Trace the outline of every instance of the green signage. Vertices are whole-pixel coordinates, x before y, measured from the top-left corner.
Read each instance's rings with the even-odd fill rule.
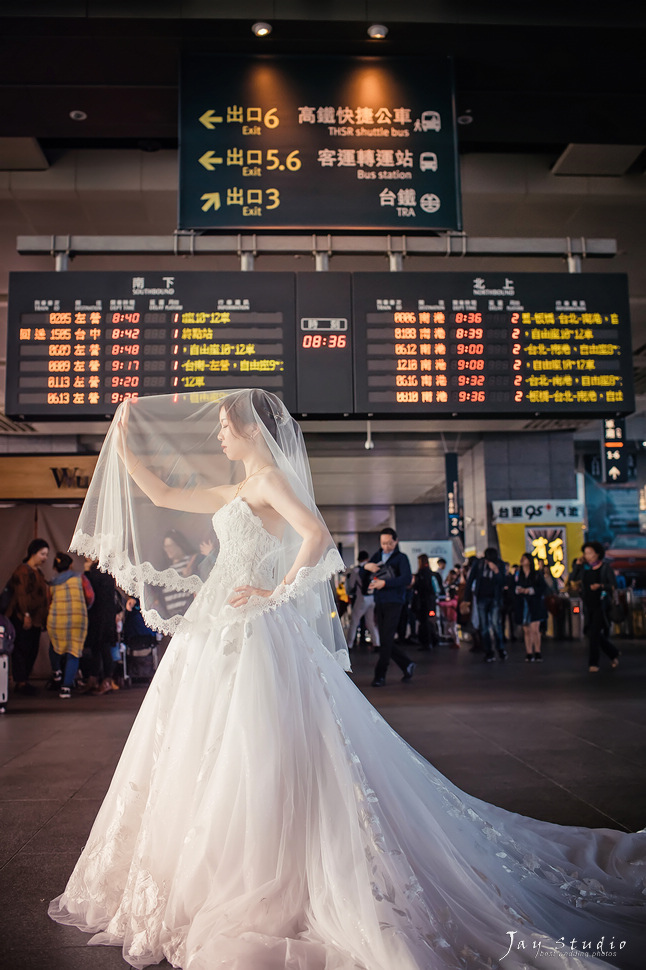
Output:
[[[187,57],[183,65],[181,87],[179,224],[181,228],[251,230],[266,229],[423,231],[461,229],[461,222],[452,73],[449,58],[392,57],[252,57],[201,55]]]

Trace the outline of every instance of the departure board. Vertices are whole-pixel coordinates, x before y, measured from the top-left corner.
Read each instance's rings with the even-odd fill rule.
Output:
[[[510,417],[526,414],[581,415],[631,412],[634,406],[627,280],[623,275],[539,274],[393,273],[362,273],[353,275],[353,303],[355,354],[355,410],[360,413],[390,414],[505,414]]]
[[[343,56],[241,56],[217,54],[187,54],[183,61],[180,92],[179,225],[183,228],[252,231],[259,229],[380,229],[403,232],[462,228],[452,66],[449,57],[427,54],[423,57]]]
[[[111,415],[122,400],[153,394],[258,387],[275,392],[295,415],[346,416],[469,415],[613,417],[634,410],[627,282],[624,275],[413,273],[182,273],[71,272],[11,274],[9,290],[6,413],[13,417],[100,419]]]
[[[291,410],[295,409],[295,359],[293,333],[294,274],[184,272],[176,274],[108,272],[104,273],[67,272],[63,273],[10,273],[6,412],[18,416],[76,416],[87,418],[112,414],[121,401],[142,395],[242,387],[261,387],[279,394]]]

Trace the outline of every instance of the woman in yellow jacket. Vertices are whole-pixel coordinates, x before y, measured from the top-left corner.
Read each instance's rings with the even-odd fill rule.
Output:
[[[54,561],[55,576],[51,581],[52,599],[47,620],[47,630],[51,641],[50,656],[53,673],[53,684],[60,687],[59,696],[63,699],[70,698],[72,686],[78,670],[88,627],[88,610],[94,601],[94,593],[87,576],[76,573],[71,569],[72,559],[67,553],[58,552]]]

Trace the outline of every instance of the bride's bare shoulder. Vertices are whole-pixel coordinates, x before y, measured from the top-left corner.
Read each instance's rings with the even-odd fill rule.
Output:
[[[292,491],[287,476],[277,467],[271,466],[255,476],[250,477],[249,484],[244,488],[250,503],[266,508],[273,508],[278,498]]]
[[[272,466],[267,469],[263,477],[268,484],[284,485],[288,484],[288,479],[284,472],[275,466]]]

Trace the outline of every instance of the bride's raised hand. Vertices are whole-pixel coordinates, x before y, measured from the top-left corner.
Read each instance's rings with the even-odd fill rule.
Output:
[[[116,447],[120,458],[125,462],[125,451],[126,447],[125,443],[128,436],[129,415],[130,401],[127,400],[122,403],[117,420],[117,430]]]
[[[121,410],[119,415],[119,419],[117,423],[124,436],[128,437],[128,424],[130,420],[130,400],[125,400],[121,406]]]
[[[234,589],[234,594],[229,601],[229,605],[236,607],[246,605],[252,596],[257,596],[267,598],[271,595],[273,591],[245,585]]]

